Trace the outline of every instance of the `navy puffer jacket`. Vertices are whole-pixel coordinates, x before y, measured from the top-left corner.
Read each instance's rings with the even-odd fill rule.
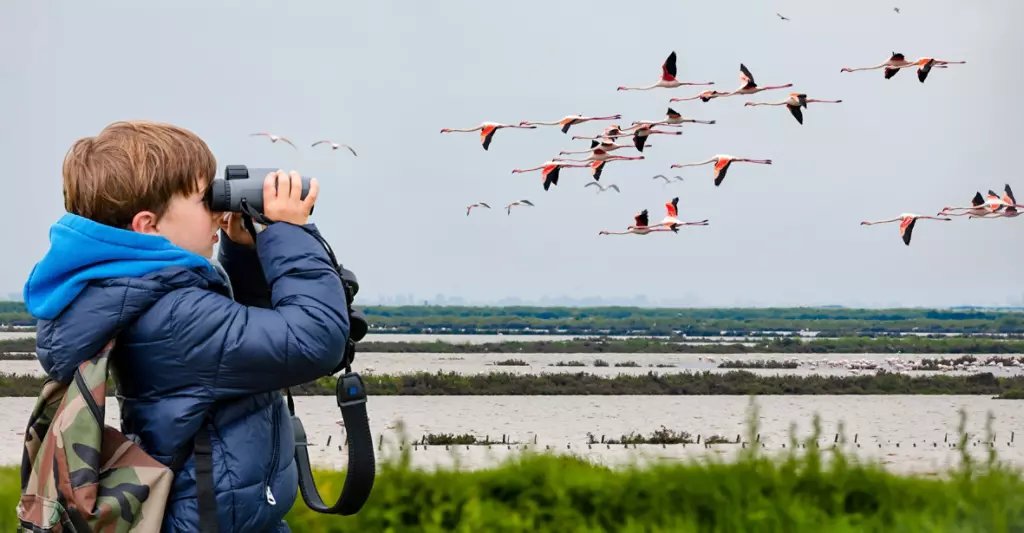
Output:
[[[231,288],[206,259],[171,245],[166,239],[113,228],[68,214],[51,229],[51,250],[35,268],[24,290],[29,310],[38,317],[37,351],[42,366],[51,377],[67,384],[79,363],[95,354],[110,337],[120,331],[112,363],[122,396],[122,431],[140,436],[143,449],[168,466],[175,452],[184,446],[191,450],[193,436],[200,428],[206,411],[214,409],[212,444],[220,533],[289,531],[283,517],[296,501],[297,478],[290,418],[280,390],[330,374],[340,364],[350,327],[343,286],[321,244],[299,226],[276,222],[258,235],[257,250],[233,244],[222,233],[219,261],[230,278]],[[163,525],[163,532],[198,531],[198,510],[195,496],[194,457],[190,457],[174,483]]]

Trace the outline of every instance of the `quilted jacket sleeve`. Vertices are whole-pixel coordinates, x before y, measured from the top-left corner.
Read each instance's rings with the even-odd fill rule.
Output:
[[[215,399],[226,399],[294,386],[329,374],[341,361],[349,332],[349,320],[343,286],[322,245],[300,227],[285,223],[275,223],[257,235],[257,252],[270,293],[270,309],[247,306],[211,291],[196,289],[176,291],[179,296],[174,305],[170,321],[172,332],[187,355],[188,366],[200,382],[209,386]],[[314,231],[316,226],[306,225]]]

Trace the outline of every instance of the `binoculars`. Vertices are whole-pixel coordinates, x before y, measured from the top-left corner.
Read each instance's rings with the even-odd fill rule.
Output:
[[[263,168],[256,168],[250,169],[243,165],[227,165],[224,172],[224,179],[217,179],[213,180],[206,194],[205,200],[210,210],[216,212],[235,212],[248,214],[262,223],[263,211],[263,186],[266,175],[270,173],[276,173],[277,169]],[[310,178],[304,175],[301,179],[302,187],[301,199],[305,199],[309,192],[310,186]],[[258,217],[252,214],[257,213]]]

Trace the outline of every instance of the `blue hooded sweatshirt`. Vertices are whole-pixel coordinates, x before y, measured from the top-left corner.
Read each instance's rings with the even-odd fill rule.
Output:
[[[350,328],[343,286],[322,245],[304,229],[287,223],[274,223],[258,234],[255,249],[233,243],[222,233],[218,260],[229,277],[230,286],[205,258],[175,246],[165,238],[118,229],[68,213],[50,229],[51,248],[32,271],[23,291],[28,310],[38,319],[37,354],[44,371],[63,384],[70,381],[77,366],[94,355],[115,334],[119,340],[111,359],[121,396],[122,432],[138,436],[145,451],[168,466],[178,450],[189,450],[196,431],[211,430],[218,520],[221,532],[289,531],[283,517],[296,501],[297,475],[289,413],[279,391],[330,374],[340,363]],[[175,476],[162,532],[198,531],[198,509],[195,496],[194,457]],[[213,413],[213,429],[202,428],[206,412]]]

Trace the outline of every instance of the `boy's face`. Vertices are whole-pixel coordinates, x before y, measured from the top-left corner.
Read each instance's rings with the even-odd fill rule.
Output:
[[[198,191],[189,196],[175,195],[168,204],[163,216],[158,220],[152,212],[139,212],[133,221],[133,230],[142,233],[161,235],[177,246],[207,258],[212,257],[214,244],[218,241],[218,220],[223,213],[214,213],[209,210],[204,200],[205,183]]]

